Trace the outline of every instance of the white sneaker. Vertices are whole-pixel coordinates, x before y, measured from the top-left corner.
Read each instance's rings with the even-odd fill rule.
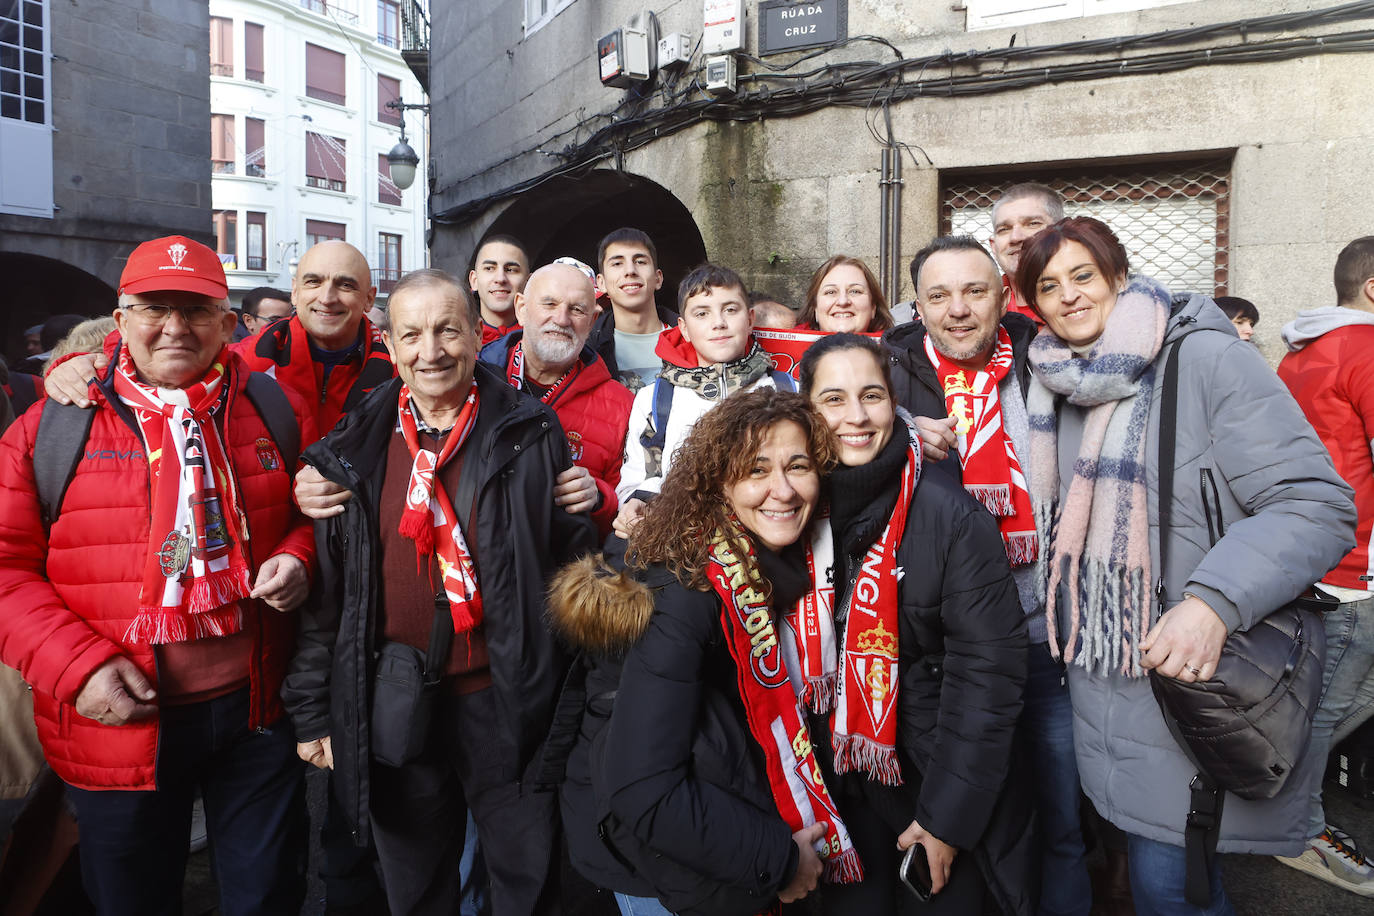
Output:
[[[1309,841],[1309,847],[1297,858],[1275,857],[1279,862],[1311,875],[1336,886],[1360,895],[1374,897],[1374,867],[1361,853],[1351,837],[1342,831],[1328,824],[1321,835]]]

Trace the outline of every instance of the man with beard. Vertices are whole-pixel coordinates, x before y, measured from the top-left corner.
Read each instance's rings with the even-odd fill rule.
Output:
[[[633,398],[627,389],[612,378],[603,360],[585,343],[598,312],[590,267],[560,261],[538,269],[530,278],[524,292],[515,296],[515,311],[521,327],[485,346],[478,359],[499,369],[511,384],[553,408],[564,428],[575,465],[559,477],[554,501],[571,512],[590,512],[603,537],[608,533],[618,507],[615,488],[619,482],[622,454]]]
[[[1038,548],[1024,470],[1029,456],[1029,423],[1025,402],[1030,376],[1027,353],[1037,327],[1028,317],[1008,312],[998,264],[972,236],[938,237],[915,255],[910,268],[920,320],[888,330],[882,339],[892,355],[893,394],[897,402],[919,418],[947,418],[958,446],[937,467],[955,474],[971,495],[997,516],[1028,626],[1031,648],[1023,718],[1030,747],[1043,837],[1042,854],[1043,889],[1040,913],[1088,914],[1091,893],[1078,817],[1079,786],[1072,739],[1072,712],[1062,664],[1050,655],[1044,611],[1035,598],[1033,570]]]

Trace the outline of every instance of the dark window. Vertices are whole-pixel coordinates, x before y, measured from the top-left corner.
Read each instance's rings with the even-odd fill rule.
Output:
[[[345,55],[310,43],[306,43],[306,95],[313,98],[342,105],[346,103]]]
[[[379,43],[392,48],[399,48],[400,18],[400,5],[398,0],[378,0],[377,7],[377,39]]]
[[[375,283],[379,293],[390,293],[401,276],[402,237],[398,234],[379,233],[378,256],[379,267],[375,272]]]
[[[401,89],[399,79],[378,74],[377,81],[378,111],[376,116],[380,122],[397,126],[401,125],[402,111],[386,107],[389,101],[400,101]]]
[[[392,181],[390,173],[390,164],[385,154],[378,154],[378,171],[379,179],[378,202],[384,204],[401,205],[403,201],[401,191]]]
[[[259,271],[266,271],[266,214],[261,212],[246,211],[245,266],[246,270]]]
[[[221,17],[210,17],[210,35],[211,75],[230,77],[234,75],[233,23],[232,19]]]
[[[234,115],[212,114],[212,172],[216,174],[235,174],[234,137]]]
[[[310,187],[341,191],[346,191],[346,140],[306,132],[306,184]]]
[[[346,240],[346,228],[344,224],[325,221],[306,219],[307,248],[325,240]]]
[[[0,117],[40,124],[46,123],[46,82],[44,72],[44,10],[40,0],[0,0]]]
[[[212,212],[216,242],[216,250],[222,263],[226,269],[237,269],[236,259],[237,249],[237,211],[231,210],[217,210]]]
[[[245,62],[245,68],[244,79],[260,83],[264,81],[264,25],[246,22],[244,26]]]
[[[265,122],[261,119],[245,117],[245,154],[244,159],[246,175],[257,177],[265,177]]]

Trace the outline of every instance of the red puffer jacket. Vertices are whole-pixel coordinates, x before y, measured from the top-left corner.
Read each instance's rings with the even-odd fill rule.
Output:
[[[574,463],[590,472],[602,496],[602,506],[591,516],[603,538],[608,534],[618,509],[616,489],[619,484],[627,430],[634,397],[625,386],[613,379],[605,363],[590,347],[584,346],[579,358],[583,366],[576,377],[549,402],[564,429]],[[523,329],[517,327],[482,348],[478,358],[508,377],[511,349],[523,339]]]
[[[36,404],[0,438],[0,661],[17,668],[31,686],[40,739],[48,762],[62,779],[84,789],[154,790],[159,721],[155,718],[117,727],[104,726],[77,713],[73,704],[89,676],[111,658],[123,653],[157,686],[156,656],[151,646],[126,644],[122,638],[137,611],[141,579],[150,536],[149,473],[143,443],[123,405],[112,407],[109,389],[102,389],[89,435],[55,524],[47,535],[41,522],[31,454],[43,404]],[[249,553],[254,569],[269,556],[285,552],[302,560],[313,572],[315,551],[311,526],[295,509],[291,497],[291,472],[275,451],[267,449],[271,434],[243,390],[248,375],[240,360],[230,357],[235,378],[226,443],[249,522]],[[271,724],[285,713],[277,692],[294,651],[296,618],[253,601],[244,626],[254,636],[249,727]],[[314,422],[299,396],[286,389],[301,428],[302,445],[316,440]]]

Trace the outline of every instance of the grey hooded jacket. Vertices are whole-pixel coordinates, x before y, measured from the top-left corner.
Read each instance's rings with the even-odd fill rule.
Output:
[[[1208,298],[1196,294],[1176,303],[1156,365],[1146,455],[1153,576],[1158,579],[1158,469],[1159,411],[1164,360],[1173,344],[1188,338],[1180,355],[1176,464],[1166,586],[1171,606],[1189,593],[1207,602],[1232,632],[1245,628],[1292,599],[1329,571],[1354,544],[1355,511],[1350,488],[1336,474],[1328,453],[1283,384],[1255,348],[1239,340],[1224,313]],[[1182,846],[1193,769],[1167,730],[1147,678],[1105,677],[1069,666],[1076,752],[1083,788],[1100,813],[1126,832]],[[1276,798],[1253,802],[1227,796],[1221,828],[1220,852],[1299,855],[1307,836],[1309,798],[1325,764],[1309,753]],[[1061,414],[1059,451],[1077,455],[1078,441],[1064,441],[1083,427]],[[1207,519],[1219,509],[1226,533],[1213,546]]]

